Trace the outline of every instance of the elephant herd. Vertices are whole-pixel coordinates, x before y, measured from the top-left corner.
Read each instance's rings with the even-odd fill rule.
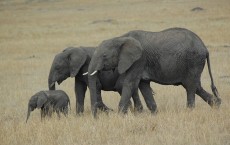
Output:
[[[118,111],[121,113],[126,113],[129,106],[131,97],[134,103],[134,109],[140,113],[143,109],[138,92],[139,89],[144,99],[149,110],[153,113],[157,113],[157,106],[153,96],[153,91],[150,86],[150,82],[155,82],[164,85],[182,85],[185,89],[187,93],[187,108],[195,108],[195,93],[199,96],[212,107],[219,107],[221,103],[217,90],[215,86],[211,71],[209,52],[200,38],[194,33],[189,30],[182,28],[171,28],[157,32],[151,32],[139,30],[131,31],[121,36],[102,41],[97,47],[70,47],[57,54],[53,61],[48,78],[48,82],[49,90],[55,90],[55,83],[61,84],[66,79],[69,77],[75,77],[76,111],[77,114],[82,114],[84,111],[84,104],[85,94],[88,86],[90,93],[91,109],[94,117],[97,117],[97,108],[105,112],[112,110],[103,103],[101,94],[101,90],[108,91],[114,91],[119,93],[121,97],[118,107]],[[213,95],[204,90],[201,84],[201,74],[207,60],[208,69],[211,80],[211,87]]]

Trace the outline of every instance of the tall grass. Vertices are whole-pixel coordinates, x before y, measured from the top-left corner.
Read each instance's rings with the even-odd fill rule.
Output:
[[[230,17],[229,0],[179,1],[143,1],[139,0],[111,1],[102,0],[96,1],[76,0],[1,0],[0,5],[0,99],[0,144],[6,145],[17,144],[32,144],[37,145],[44,144],[65,144],[69,145],[76,144],[162,144],[220,145],[230,144],[230,100],[229,96],[230,92],[230,57]],[[218,110],[212,109],[200,98],[196,96],[196,108],[192,111],[186,109],[186,92],[182,87],[159,85],[155,83],[150,84],[156,93],[155,98],[158,105],[158,114],[154,116],[150,114],[142,98],[144,106],[144,112],[140,114],[134,114],[130,112],[125,116],[117,115],[117,108],[120,97],[116,92],[102,92],[104,102],[115,111],[107,115],[100,112],[99,119],[93,120],[90,110],[89,92],[86,93],[85,108],[84,116],[76,117],[75,111],[74,79],[68,79],[57,88],[65,90],[70,97],[72,109],[68,117],[59,119],[55,116],[41,122],[39,109],[32,112],[30,119],[25,123],[28,99],[36,92],[47,89],[47,80],[49,71],[54,55],[69,46],[97,46],[102,40],[121,35],[131,30],[138,29],[153,31],[159,31],[171,27],[184,27],[190,29],[200,36],[209,49],[214,80],[222,99],[222,105]],[[210,92],[210,79],[206,66],[202,75],[202,84],[205,89]],[[191,9],[198,6],[203,8],[203,11],[192,12]]]

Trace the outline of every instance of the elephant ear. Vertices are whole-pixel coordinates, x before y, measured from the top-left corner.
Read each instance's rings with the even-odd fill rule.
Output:
[[[87,53],[81,48],[76,48],[78,49],[74,49],[70,50],[68,59],[69,63],[70,75],[71,77],[75,77],[78,73],[82,66],[84,65],[87,58]]]
[[[122,74],[126,72],[131,66],[134,62],[141,58],[142,54],[142,50],[143,50],[140,43],[136,40],[132,38],[126,37],[124,38],[122,39],[124,39],[124,43],[122,44],[120,50],[121,48],[119,56],[118,69],[119,74]]]
[[[44,92],[40,92],[38,95],[37,102],[37,108],[39,109],[48,101],[48,97]]]

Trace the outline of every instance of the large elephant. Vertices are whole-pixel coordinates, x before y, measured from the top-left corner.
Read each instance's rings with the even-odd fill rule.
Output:
[[[94,47],[71,47],[67,48],[62,52],[56,55],[51,66],[49,75],[48,80],[48,85],[50,90],[55,90],[55,83],[56,81],[60,85],[63,81],[69,77],[75,77],[75,83],[76,105],[76,112],[78,115],[84,112],[84,104],[85,94],[88,84],[88,76],[83,73],[88,70],[88,66],[95,49]],[[97,80],[96,93],[96,97],[97,107],[103,111],[107,111],[111,110],[103,103],[101,96],[101,90],[110,91],[116,91],[120,93],[121,93],[120,89],[122,86],[122,84],[115,84],[118,76],[118,72],[113,70],[108,70],[110,71],[104,71],[98,76]],[[138,92],[137,92],[131,97],[133,97],[134,105],[134,109],[138,111],[142,111],[143,107],[139,98]]]
[[[195,106],[195,94],[199,95],[201,98],[211,106],[220,106],[222,100],[218,97],[218,93],[213,80],[210,65],[209,53],[202,41],[197,35],[187,29],[179,28],[171,28],[158,32],[150,32],[139,30],[131,31],[119,37],[103,41],[99,46],[95,52],[90,63],[88,71],[89,75],[89,85],[92,103],[93,107],[95,103],[95,82],[96,78],[95,74],[104,70],[110,70],[118,67],[119,74],[124,77],[124,81],[121,98],[119,105],[119,110],[126,114],[127,107],[127,103],[134,90],[136,90],[139,82],[139,88],[143,94],[147,97],[146,102],[152,112],[157,109],[156,104],[153,98],[151,89],[145,86],[149,86],[151,81],[165,85],[181,85],[186,89],[187,95],[187,107],[192,108]],[[207,59],[208,68],[211,80],[211,86],[214,96],[205,91],[202,87],[200,79],[206,61]],[[92,107],[93,114],[96,108]]]

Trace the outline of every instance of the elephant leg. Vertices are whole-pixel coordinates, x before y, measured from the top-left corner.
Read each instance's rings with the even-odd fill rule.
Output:
[[[101,111],[106,112],[112,111],[114,110],[110,108],[105,105],[102,100],[101,94],[101,90],[97,90],[97,106]]]
[[[47,108],[43,107],[41,109],[41,122],[43,120],[48,113],[47,110]]]
[[[59,119],[60,119],[60,112],[58,108],[56,111],[56,112]]]
[[[157,106],[153,96],[153,92],[150,86],[150,82],[148,81],[140,81],[139,86],[139,88],[145,100],[146,104],[150,111],[154,114],[157,112]]]
[[[121,98],[119,103],[118,110],[120,114],[121,112],[125,114],[127,113],[128,107],[131,105],[129,105],[131,101],[130,100],[133,93],[132,94],[132,90],[134,90],[134,89],[130,87],[133,85],[129,84],[125,84],[127,85],[123,85]]]
[[[41,107],[41,113],[40,111],[41,115],[41,122],[43,120],[44,116],[44,111]]]
[[[195,90],[197,89],[192,88],[188,88],[186,89],[187,95],[187,107],[190,108],[194,108],[195,106]]]
[[[65,116],[66,118],[68,114],[68,107],[66,106],[64,107],[63,108],[62,112]]]
[[[87,85],[83,82],[76,79],[78,78],[75,78],[75,87],[76,103],[76,114],[79,115],[84,112],[84,104],[85,94],[87,87]]]
[[[128,103],[128,107],[130,109],[131,112],[134,112],[135,111],[135,108],[133,109],[133,106],[132,106],[132,101],[130,99]],[[122,90],[118,90],[119,95],[122,96]],[[134,97],[132,96],[132,97]],[[134,111],[133,110],[134,110]]]
[[[196,92],[197,96],[198,95],[206,102],[212,107],[215,106],[219,107],[221,103],[221,102],[220,98],[215,97],[203,89],[200,82],[199,82]]]
[[[64,105],[62,100],[61,100],[55,104],[53,108],[53,112],[56,112],[58,117],[59,119],[60,117],[60,112],[64,113],[64,107],[62,107],[66,105]]]
[[[106,112],[113,111],[113,109],[111,109],[104,104],[102,100],[101,93],[101,87],[102,89],[100,82],[99,84],[99,80],[98,79],[96,88],[97,102],[97,109],[98,107],[101,111]]]
[[[195,80],[190,80],[188,81],[184,84],[183,85],[186,90],[187,96],[187,107],[191,109],[195,107],[195,95],[197,87],[196,83],[197,84]]]
[[[134,104],[134,111],[137,112],[135,111],[139,112],[142,112],[143,110],[143,106],[140,99],[138,91],[138,89],[136,89],[133,94],[132,96]]]

